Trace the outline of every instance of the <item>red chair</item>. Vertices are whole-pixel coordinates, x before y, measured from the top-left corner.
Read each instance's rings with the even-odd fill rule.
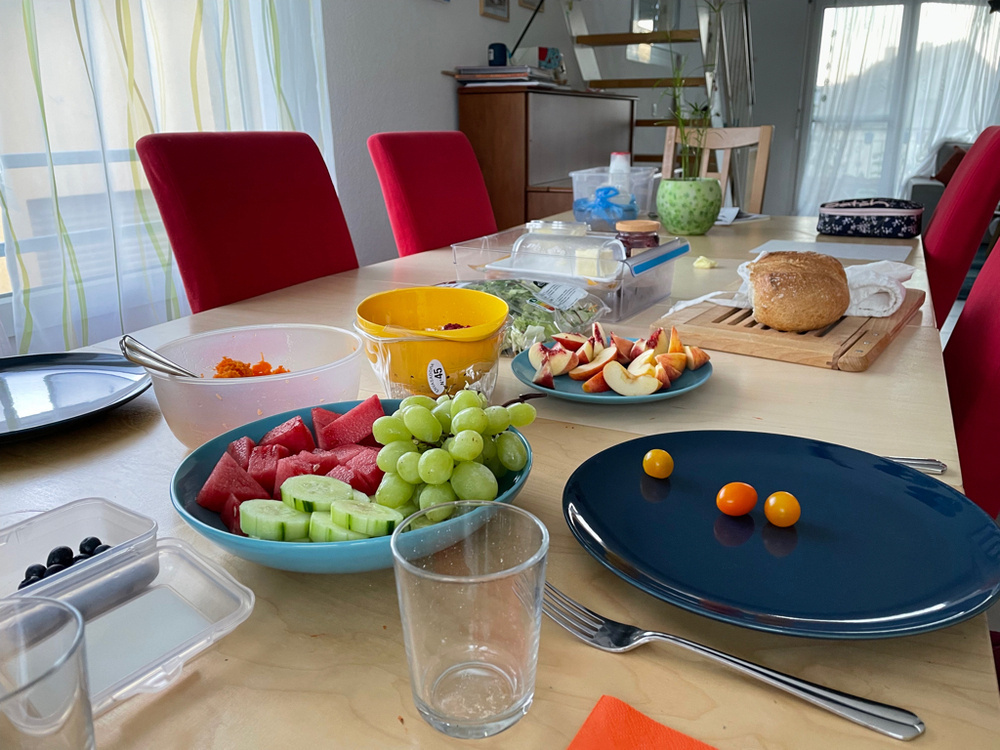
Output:
[[[473,149],[465,134],[457,131],[379,132],[369,137],[367,144],[382,190],[399,255],[405,256],[496,232],[497,227],[486,185]]]
[[[1000,200],[1000,126],[993,126],[984,130],[962,160],[941,196],[930,222],[922,236],[928,277],[937,325],[943,324],[955,302],[970,267]]]
[[[944,350],[944,358],[965,494],[995,519],[1000,511],[1000,465],[996,453],[997,418],[1000,413],[1000,251],[993,250],[975,279],[967,300]]]
[[[359,267],[355,251],[334,185],[320,151],[309,135],[297,132],[152,133],[137,140],[136,147],[164,224],[193,312],[198,312],[324,276]]]

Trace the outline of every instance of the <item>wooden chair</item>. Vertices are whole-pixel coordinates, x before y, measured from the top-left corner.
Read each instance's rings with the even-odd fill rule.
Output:
[[[192,309],[194,313],[358,267],[355,250],[333,182],[321,153],[309,134],[298,132],[252,132],[161,133],[144,136],[135,145],[158,207]]]
[[[760,213],[762,210],[770,148],[773,134],[773,126],[766,125],[758,127],[710,128],[704,130],[704,144],[698,176],[719,178],[724,195],[729,181],[733,149],[749,147],[751,151],[751,159],[747,170],[749,189],[741,198],[740,207],[748,213]],[[664,177],[672,175],[677,158],[677,148],[679,144],[679,135],[677,126],[667,126],[662,169]],[[689,127],[686,133],[686,145],[697,145],[701,131]],[[713,153],[721,152],[717,171],[710,170],[710,159]]]

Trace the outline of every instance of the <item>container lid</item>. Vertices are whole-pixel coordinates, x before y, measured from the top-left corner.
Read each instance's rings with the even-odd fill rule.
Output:
[[[633,220],[626,220],[618,221],[615,226],[617,231],[632,232],[657,232],[660,226],[659,221],[650,220],[637,219]]]
[[[254,605],[254,593],[217,565],[200,556],[190,545],[178,539],[161,538],[153,548],[133,549],[86,568],[66,578],[58,577],[31,586],[35,595],[54,598],[78,606],[85,618],[84,640],[92,711],[95,716],[136,694],[160,691],[178,678],[185,663],[224,636],[249,617]]]

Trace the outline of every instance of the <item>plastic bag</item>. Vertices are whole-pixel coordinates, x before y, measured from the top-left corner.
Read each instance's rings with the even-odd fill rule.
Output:
[[[557,283],[546,283],[527,280],[498,279],[494,280],[446,282],[449,285],[474,289],[493,294],[506,301],[510,309],[510,324],[507,328],[502,350],[506,353],[516,354],[537,342],[544,341],[558,332],[574,332],[590,334],[592,324],[610,311],[609,307],[599,298],[574,285]]]

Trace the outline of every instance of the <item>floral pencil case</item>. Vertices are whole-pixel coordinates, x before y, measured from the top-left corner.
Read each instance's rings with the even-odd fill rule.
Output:
[[[836,201],[824,203],[820,205],[817,232],[826,235],[909,239],[921,234],[923,205],[907,200],[888,198],[869,198]]]

